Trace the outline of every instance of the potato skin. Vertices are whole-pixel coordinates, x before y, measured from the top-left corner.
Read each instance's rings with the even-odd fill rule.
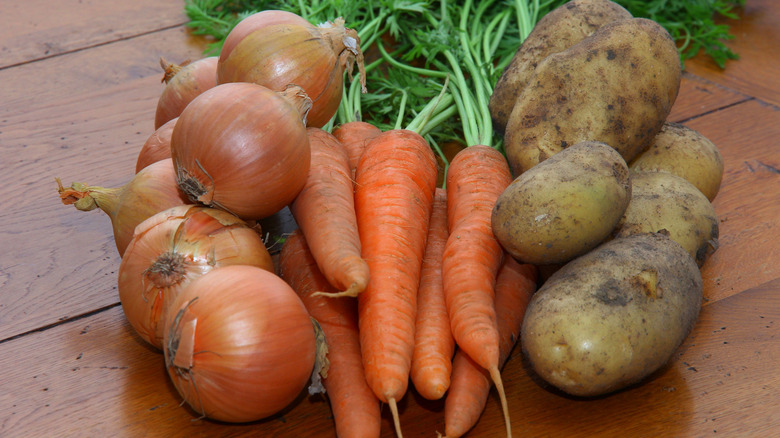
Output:
[[[521,175],[513,181],[497,199],[492,211],[491,222],[494,234],[506,251],[519,261],[539,265],[563,263],[590,250],[608,238],[627,208],[631,195],[631,184],[627,165],[615,149],[603,143],[589,141],[576,144]]]
[[[668,32],[654,21],[642,18],[633,18],[608,23],[580,42],[561,52],[550,55],[540,62],[512,110],[504,137],[506,154],[514,174],[518,175],[573,144],[585,140],[601,141],[615,148],[628,162],[648,147],[665,122],[679,91],[681,72],[680,61],[676,46]]]
[[[700,133],[681,124],[667,122],[656,136],[649,148],[634,159],[629,165],[630,169],[637,171],[658,171],[672,173],[689,181],[707,197],[709,201],[713,201],[719,190],[724,170],[724,164],[722,156],[717,146]]]
[[[608,0],[572,0],[558,7],[542,17],[533,28],[499,78],[489,101],[489,109],[492,117],[494,130],[499,133],[503,133],[512,110],[521,92],[527,84],[537,64],[547,56],[564,50],[581,41],[606,23],[621,19],[633,18],[631,13],[615,2]]]
[[[570,262],[550,277],[533,297],[526,312],[521,332],[521,346],[535,372],[547,382],[569,394],[588,397],[606,394],[639,382],[667,362],[690,332],[698,317],[702,299],[702,279],[698,267],[679,245],[661,233],[643,233],[609,241],[585,255]]]
[[[718,221],[714,208],[707,198],[691,183],[679,176],[664,172],[641,172],[631,171],[632,196],[624,215],[612,233],[616,238],[633,234],[666,230],[670,238],[680,244],[701,267],[705,261],[718,245],[719,230]]]

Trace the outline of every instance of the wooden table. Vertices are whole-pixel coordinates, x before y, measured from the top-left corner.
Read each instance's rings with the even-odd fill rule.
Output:
[[[117,188],[131,178],[139,149],[152,130],[156,100],[161,90],[159,56],[176,61],[200,58],[206,42],[186,32],[182,1],[30,0],[23,2],[4,1],[0,15],[0,299],[0,437],[83,436],[243,436],[326,437],[334,435],[328,404],[322,397],[302,397],[280,415],[254,424],[230,425],[198,419],[181,401],[166,375],[162,355],[143,344],[124,319],[116,290],[118,259],[108,218],[101,212],[82,213],[59,203],[54,177]],[[703,267],[705,300],[698,325],[670,363],[641,385],[597,400],[568,398],[543,388],[529,374],[517,350],[503,372],[516,436],[679,436],[780,436],[780,145],[780,31],[780,3],[770,0],[749,0],[738,21],[731,22],[736,39],[729,44],[743,56],[722,71],[703,57],[689,62],[671,119],[698,130],[722,149],[726,167],[722,188],[714,204],[720,220],[720,248]],[[399,404],[406,437],[430,436],[443,429],[443,403],[426,401],[412,392]],[[485,437],[505,435],[495,394],[471,437]],[[384,410],[383,437],[393,436],[388,409]]]

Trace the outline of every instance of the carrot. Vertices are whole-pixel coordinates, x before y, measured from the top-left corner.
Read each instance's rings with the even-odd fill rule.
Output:
[[[436,188],[434,202],[428,232],[426,247],[422,264],[420,284],[417,297],[418,305],[416,321],[414,350],[412,358],[411,378],[415,388],[425,399],[434,400],[442,398],[450,385],[450,377],[455,344],[450,328],[450,324],[443,293],[443,288],[441,267],[443,250],[448,236],[446,208],[447,199],[445,189]]]
[[[407,391],[413,352],[417,297],[422,262],[436,183],[437,169],[433,151],[420,135],[410,130],[396,129],[384,132],[369,142],[357,167],[355,190],[355,204],[363,257],[368,263],[371,274],[366,290],[358,296],[359,326],[363,363],[368,383],[380,401],[388,403],[392,412],[397,435],[402,437],[398,415],[397,403]]]
[[[464,149],[455,156],[450,164],[447,176],[448,219],[450,235],[445,246],[442,264],[444,294],[453,335],[459,348],[463,349],[477,363],[488,371],[499,393],[505,418],[507,435],[511,437],[511,424],[499,368],[499,341],[494,303],[494,283],[503,258],[503,250],[493,235],[491,223],[491,212],[497,198],[511,182],[511,176],[507,162],[501,153],[489,146],[475,145]]]
[[[527,264],[520,264],[507,254],[505,260],[497,276],[495,291],[495,302],[499,340],[499,362],[502,366],[507,360],[519,337],[525,310],[536,288],[538,274],[535,266]],[[453,360],[452,382],[445,401],[445,434],[447,438],[456,438],[462,436],[476,424],[486,405],[491,385],[491,379],[486,370],[478,365],[462,350],[458,350]]]
[[[378,400],[367,384],[364,375],[360,350],[357,317],[356,300],[351,297],[333,299],[316,295],[315,291],[330,291],[334,290],[319,270],[302,233],[297,229],[286,240],[279,257],[280,274],[299,295],[311,316],[319,322],[328,344],[328,358],[330,362],[327,374],[323,381],[333,414],[337,436],[341,438],[351,438],[380,437],[381,415]]]
[[[307,128],[311,149],[311,165],[308,178],[302,190],[290,206],[290,211],[307,240],[318,266],[330,284],[341,291],[327,294],[332,297],[345,296],[355,296],[364,290],[368,282],[369,272],[368,265],[361,257],[361,244],[359,239],[353,194],[353,183],[346,153],[339,141],[328,132],[318,128]]]
[[[359,160],[362,155],[367,143],[382,132],[379,128],[369,123],[361,121],[350,121],[335,128],[332,133],[341,143],[346,150],[349,158],[349,164],[353,177]]]

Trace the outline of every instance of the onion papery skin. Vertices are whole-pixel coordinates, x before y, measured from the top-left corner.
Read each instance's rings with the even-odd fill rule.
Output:
[[[239,82],[250,82],[259,84],[274,90],[281,90],[289,84],[294,84],[303,88],[312,101],[312,108],[307,118],[307,126],[321,127],[328,123],[335,113],[341,101],[345,71],[355,58],[352,52],[345,48],[341,42],[347,35],[343,26],[327,28],[289,24],[277,24],[260,29],[245,36],[233,49],[225,59],[220,59],[217,69],[218,83]],[[359,62],[362,64],[362,53]]]
[[[277,24],[292,24],[315,27],[311,23],[299,15],[291,12],[279,10],[263,10],[248,16],[241,20],[230,32],[224,41],[219,56],[219,61],[224,62],[238,43],[251,33],[262,28]]]
[[[138,156],[136,164],[136,173],[152,163],[171,157],[170,147],[173,128],[178,118],[177,117],[167,122],[157,129],[145,142]]]
[[[197,205],[184,205],[158,213],[139,225],[119,266],[118,291],[126,318],[142,339],[158,349],[162,349],[163,337],[164,315],[173,300],[190,282],[217,267],[239,264],[249,265],[270,271],[274,269],[273,262],[260,235],[243,221],[231,214],[224,211]]]
[[[224,209],[246,220],[262,219],[276,213],[290,203],[303,187],[307,179],[311,158],[310,146],[303,118],[310,102],[304,93],[283,94],[253,83],[231,83],[218,85],[194,99],[183,112],[175,125],[171,141],[171,150],[179,185],[192,201]]]
[[[173,207],[188,204],[187,196],[179,189],[172,159],[165,159],[151,164],[140,171],[126,184],[119,188],[107,188],[79,183],[74,183],[71,187],[65,188],[60,185],[59,191],[63,204],[73,204],[78,210],[89,211],[100,207],[111,219],[115,243],[120,256],[123,256],[132,238],[136,226],[157,213]]]
[[[156,130],[169,121],[179,116],[184,109],[194,98],[217,85],[217,77],[216,72],[218,61],[217,56],[203,58],[182,66],[170,65],[162,67],[166,70],[166,75],[163,80],[166,84],[158,100],[155,116],[154,126]],[[174,73],[172,78],[168,69],[172,69]],[[161,60],[161,64],[165,64],[165,60]]]
[[[215,269],[191,283],[176,299],[166,320],[164,352],[166,365],[169,375],[180,394],[197,413],[216,420],[236,423],[254,421],[276,414],[294,401],[309,381],[315,362],[315,334],[311,320],[299,297],[283,280],[274,274],[249,266],[229,266]]]

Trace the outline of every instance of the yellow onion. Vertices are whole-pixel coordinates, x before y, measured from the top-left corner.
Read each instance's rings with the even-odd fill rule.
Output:
[[[308,126],[322,127],[333,117],[341,101],[345,70],[351,75],[353,63],[357,62],[361,82],[365,91],[365,77],[362,52],[356,30],[344,28],[344,20],[340,18],[318,26],[285,23],[267,26],[246,35],[225,57],[221,56],[217,68],[218,83],[239,82],[252,82],[280,91],[290,84],[301,86],[312,100],[312,108],[307,118]]]
[[[299,87],[292,86],[279,93],[259,85],[250,83],[230,83],[216,86],[195,98],[180,115],[172,133],[171,150],[179,185],[192,201],[221,208],[247,220],[262,219],[279,211],[293,200],[307,180],[311,157],[309,141],[303,119],[312,102]]]
[[[170,120],[179,116],[188,103],[201,93],[217,85],[216,70],[218,57],[214,56],[200,59],[190,63],[184,63],[180,65],[169,63],[161,58],[160,63],[165,72],[163,80],[166,84],[159,98],[155,115],[155,130]]]
[[[168,373],[179,393],[197,414],[217,420],[229,422],[247,422],[262,419],[277,413],[293,402],[306,386],[314,369],[316,344],[314,327],[303,304],[291,287],[275,274],[249,266],[218,267],[196,280],[180,293],[172,305],[165,324],[164,354]]]
[[[173,128],[178,118],[177,117],[167,122],[157,129],[145,142],[138,156],[136,164],[136,173],[150,164],[167,158],[171,158],[170,145]]]
[[[153,163],[141,170],[124,186],[117,188],[107,188],[79,183],[74,183],[69,187],[65,188],[57,177],[59,195],[64,205],[73,204],[78,210],[89,211],[99,208],[108,215],[112,223],[114,238],[118,252],[122,256],[132,238],[135,227],[143,221],[157,213],[172,207],[188,203],[186,195],[179,189],[173,164],[170,158]]]
[[[220,50],[219,58],[223,60],[227,58],[238,43],[249,34],[259,29],[276,24],[296,24],[304,26],[314,26],[305,19],[299,15],[291,12],[279,10],[264,10],[250,15],[242,19],[229,33],[225,39]]]
[[[227,212],[207,207],[192,205],[183,205],[158,213],[140,224],[119,266],[118,291],[125,315],[140,337],[155,347],[162,349],[164,318],[166,309],[181,291],[195,279],[216,267],[231,265],[250,265],[270,271],[274,269],[272,260],[260,235],[243,221]]]

